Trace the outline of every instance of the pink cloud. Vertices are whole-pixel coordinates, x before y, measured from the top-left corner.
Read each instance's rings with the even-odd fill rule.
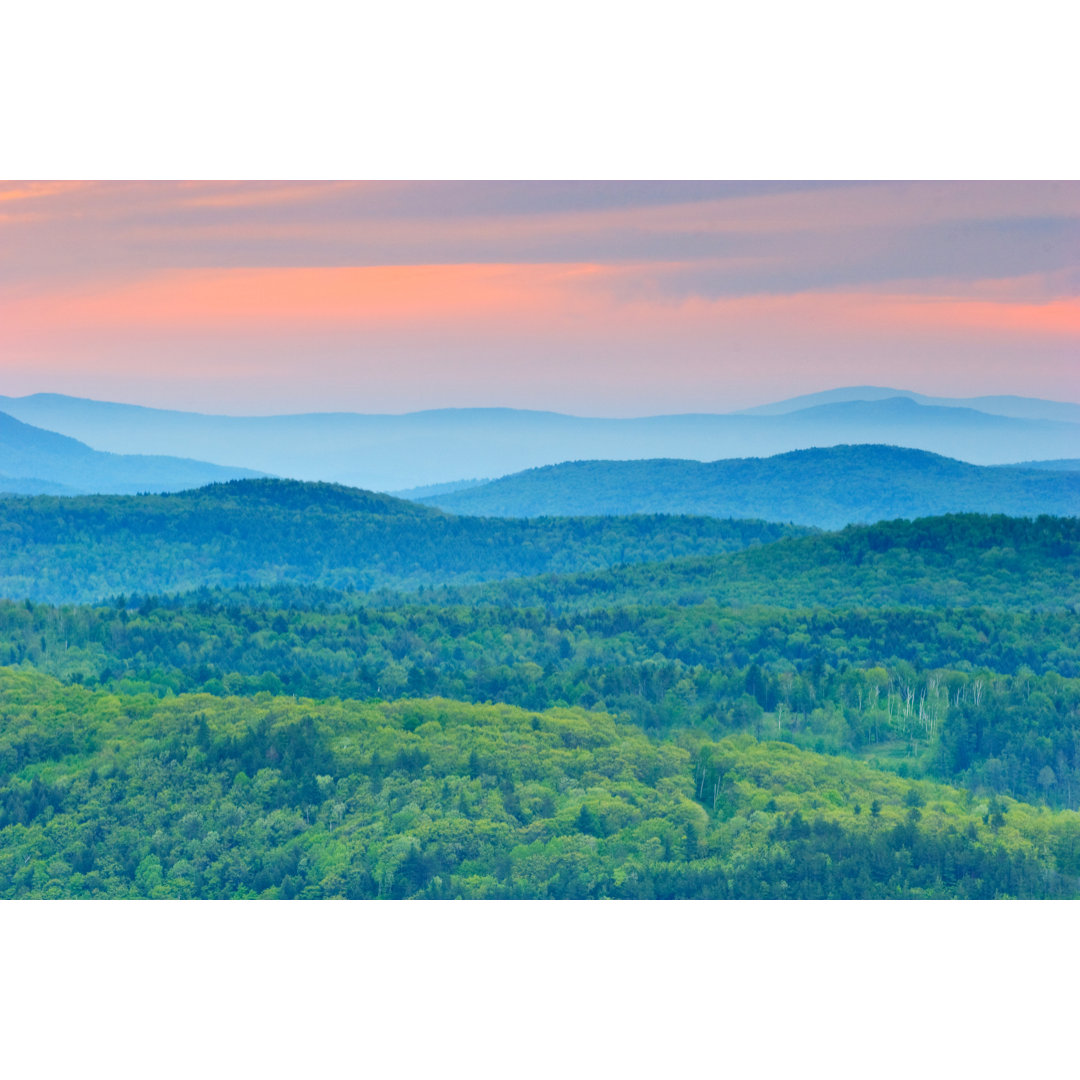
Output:
[[[518,204],[502,189],[456,187],[441,201],[439,186],[400,184],[189,184],[0,184],[0,371],[8,390],[67,389],[108,378],[120,386],[160,384],[167,397],[186,379],[258,393],[288,405],[315,387],[324,404],[338,404],[341,392],[377,394],[384,407],[487,403],[630,412],[728,407],[846,382],[880,382],[951,394],[1015,392],[1079,398],[1075,360],[1080,332],[1080,280],[1071,236],[1080,218],[1080,184],[891,184],[602,204],[552,195],[551,206]]]

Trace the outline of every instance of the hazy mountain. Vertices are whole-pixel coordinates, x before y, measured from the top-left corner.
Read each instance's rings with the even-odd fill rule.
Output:
[[[177,491],[223,480],[258,476],[254,471],[219,466],[200,461],[162,456],[124,455],[96,451],[75,439],[24,423],[5,413],[0,413],[0,492],[22,494],[119,494],[152,491]]]
[[[976,409],[981,412],[1017,418],[1051,420],[1080,423],[1080,404],[1008,395],[981,396],[968,398],[949,398],[929,396],[906,390],[872,386],[840,388],[796,397],[739,411],[741,415],[782,415],[821,405],[852,401],[875,401],[889,398],[904,397],[923,405]]]
[[[513,517],[648,513],[701,514],[724,518],[754,518],[833,528],[888,519],[924,517],[957,512],[1004,513],[1017,516],[1080,515],[1080,473],[973,465],[927,452],[880,445],[859,445],[791,452],[767,458],[747,458],[704,463],[685,460],[579,461],[525,471],[478,486],[419,500],[456,513]]]
[[[1074,472],[1080,472],[1080,459],[1061,459],[1046,461],[1030,461],[1018,463],[1015,467],[1042,470]]]
[[[84,494],[80,490],[64,484],[52,482],[33,477],[12,477],[0,475],[0,495],[36,495],[40,494],[57,495],[73,495]]]
[[[710,462],[722,458],[772,455],[787,451],[848,443],[881,443],[918,448],[981,464],[1010,464],[1027,458],[1056,459],[1080,457],[1080,423],[993,415],[968,408],[923,405],[907,397],[827,403],[781,415],[694,414],[624,419],[582,418],[555,413],[507,409],[450,409],[395,415],[337,413],[268,417],[230,417],[168,411],[48,395],[0,399],[0,406],[25,421],[81,439],[96,448],[117,453],[155,453],[241,463],[248,468],[299,479],[324,480],[387,492],[454,481],[468,476],[497,476],[569,460],[679,458]]]
[[[481,479],[466,479],[416,487],[397,491],[389,492],[393,496],[408,500],[417,501],[428,497],[439,496],[469,488],[473,488],[490,483],[492,478],[485,478]]]

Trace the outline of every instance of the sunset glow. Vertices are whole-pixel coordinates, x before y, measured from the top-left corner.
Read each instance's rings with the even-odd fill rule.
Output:
[[[1080,185],[1027,183],[806,185],[688,184],[10,184],[0,187],[0,369],[6,394],[55,391],[226,413],[338,408],[392,412],[446,405],[508,405],[607,415],[728,409],[839,384],[872,382],[943,394],[1016,393],[1072,400],[1080,399]]]

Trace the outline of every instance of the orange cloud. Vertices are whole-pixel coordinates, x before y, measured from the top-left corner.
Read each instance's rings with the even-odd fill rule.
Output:
[[[131,331],[246,330],[256,337],[284,329],[324,331],[354,328],[413,328],[426,324],[463,324],[510,318],[539,322],[572,302],[573,284],[600,273],[599,268],[586,265],[482,265],[455,265],[171,271],[132,281],[34,295],[4,303],[0,339],[78,335],[88,331],[109,331],[122,335]]]
[[[1045,336],[1080,336],[1080,298],[1066,298],[1045,302],[982,299],[971,297],[944,297],[910,294],[846,292],[803,293],[789,296],[763,296],[713,302],[710,307],[793,323],[832,333],[873,331],[900,339],[916,333],[963,331],[974,337],[1004,333]]]
[[[67,194],[88,186],[88,182],[78,181],[31,181],[27,182],[0,182],[0,202],[13,202],[18,200],[33,199]]]
[[[928,330],[962,331],[982,335],[1003,333],[1039,336],[1080,336],[1080,298],[1064,298],[1042,303],[997,301],[968,298],[947,298],[912,296],[881,297],[882,302],[872,306],[869,313],[871,320],[898,327],[913,326]]]
[[[680,338],[757,325],[767,336],[872,334],[902,338],[915,334],[964,332],[974,336],[997,334],[1080,336],[1080,299],[1069,297],[1042,303],[998,299],[836,291],[738,297],[674,299],[653,288],[656,264],[614,267],[578,264],[498,264],[242,269],[166,271],[136,280],[34,295],[3,304],[0,338],[65,337],[91,331],[242,331],[257,337],[280,331],[379,329],[405,332],[424,327],[535,328],[588,338],[614,334],[615,341],[632,332],[668,333]]]

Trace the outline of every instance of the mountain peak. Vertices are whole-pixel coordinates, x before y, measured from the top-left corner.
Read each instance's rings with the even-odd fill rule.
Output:
[[[269,505],[285,509],[313,512],[353,512],[415,516],[428,516],[441,513],[437,509],[385,494],[333,483],[270,478],[243,478],[213,483],[194,489],[185,490],[169,494],[169,498],[220,503],[239,503]]]

